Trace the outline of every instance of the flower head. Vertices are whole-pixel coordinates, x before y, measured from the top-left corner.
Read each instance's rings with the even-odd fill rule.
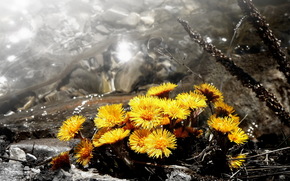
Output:
[[[130,119],[133,120],[134,124],[138,127],[140,126],[145,129],[150,129],[155,127],[161,124],[163,117],[162,110],[160,106],[160,101],[159,99],[155,97],[145,96],[139,96],[130,100],[129,105],[131,106]]]
[[[82,127],[82,125],[85,121],[87,119],[83,116],[79,115],[75,115],[64,121],[62,126],[61,126],[57,135],[58,138],[63,141],[67,141],[75,137],[79,131]]]
[[[112,129],[108,127],[104,127],[99,129],[98,130],[93,136],[92,141],[94,146],[97,147],[101,146],[102,145],[99,141],[100,138],[107,132],[111,130]]]
[[[184,108],[179,101],[175,100],[167,100],[164,105],[163,108],[163,112],[166,116],[167,114],[169,118],[176,119],[186,119],[190,114],[190,113],[189,109]]]
[[[176,149],[177,144],[176,143],[176,137],[170,132],[165,129],[157,129],[152,132],[152,133],[148,135],[144,142],[146,146],[146,151],[149,156],[149,157],[160,158],[158,157],[162,158],[164,154],[167,158],[171,154],[171,150],[168,149]]]
[[[82,139],[80,143],[76,146],[75,151],[75,158],[77,158],[77,162],[83,165],[84,166],[88,164],[90,160],[93,156],[92,152],[94,147],[93,146],[92,142],[88,139]]]
[[[49,163],[52,164],[52,170],[55,170],[63,168],[63,169],[66,168],[70,168],[69,152],[67,151],[68,152],[63,152],[61,153],[57,156],[51,159],[53,160]]]
[[[136,130],[130,135],[129,140],[129,144],[131,149],[138,153],[145,153],[146,151],[146,147],[144,141],[151,132],[149,130],[145,129],[138,129],[140,130]]]
[[[228,134],[228,137],[231,142],[235,142],[237,144],[243,144],[248,140],[248,136],[241,128],[237,128],[230,132],[230,134]]]
[[[195,85],[194,87],[196,91],[206,96],[207,100],[207,101],[212,102],[223,101],[223,96],[221,92],[214,86],[210,84],[202,84],[200,85]]]
[[[240,168],[242,165],[244,161],[245,163],[246,154],[239,154],[239,155],[235,157],[229,156],[228,155],[229,161],[228,160],[229,166],[231,170],[235,168]]]
[[[102,136],[101,135],[99,139],[95,139],[93,140],[94,144],[95,145],[102,146],[100,145],[107,144],[112,144],[124,139],[126,137],[130,134],[130,130],[126,130],[122,128],[118,128],[105,132]]]
[[[99,128],[106,127],[113,127],[116,125],[118,125],[124,122],[125,118],[125,112],[122,106],[122,104],[113,104],[111,105],[102,106],[98,109],[98,113],[95,119],[94,120],[95,125]]]
[[[214,103],[214,104],[216,115],[219,117],[223,117],[228,116],[234,112],[235,111],[234,108],[225,103],[221,101],[217,102]]]
[[[152,96],[157,96],[161,98],[165,98],[164,97],[168,98],[169,96],[169,92],[173,90],[173,89],[178,86],[177,85],[172,83],[164,83],[158,86],[152,87],[147,91],[147,95]]]
[[[208,123],[208,125],[216,130],[221,132],[224,133],[228,133],[233,130],[237,128],[238,127],[238,123],[233,119],[230,117],[217,117],[214,115],[213,115],[209,118]]]
[[[186,108],[189,108],[193,110],[195,109],[207,107],[206,98],[204,95],[194,92],[191,92],[187,93],[181,93],[177,95],[176,99],[180,104],[182,106]]]
[[[167,125],[171,123],[171,121],[167,115],[165,115],[162,120],[161,123],[161,125]],[[180,120],[176,120],[176,124],[178,121]]]

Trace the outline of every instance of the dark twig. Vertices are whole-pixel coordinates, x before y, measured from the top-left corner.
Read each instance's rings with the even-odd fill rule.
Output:
[[[16,161],[23,163],[27,163],[27,161],[19,160],[20,159],[9,158],[11,157],[0,156],[1,159],[4,159]]]
[[[266,45],[268,46],[269,50],[272,54],[272,55],[276,60],[279,66],[278,67],[279,70],[284,73],[284,74],[287,79],[287,81],[290,85],[290,63],[288,62],[287,61],[286,56],[281,49],[280,44],[280,40],[277,39],[273,33],[269,28],[269,26],[266,22],[265,18],[260,14],[257,8],[253,5],[252,0],[237,0],[240,7],[247,17],[247,19],[253,26],[256,29],[257,33]]]
[[[231,75],[236,76],[238,80],[240,80],[243,86],[246,87],[251,88],[253,92],[255,92],[257,97],[262,101],[266,102],[266,104],[281,120],[285,125],[290,126],[290,114],[284,110],[283,106],[280,104],[274,95],[266,90],[262,85],[262,84],[257,81],[247,73],[241,68],[236,65],[235,64],[232,60],[232,59],[226,56],[218,49],[213,45],[204,41],[199,33],[193,31],[191,27],[189,26],[188,22],[181,19],[177,19],[182,25],[189,35],[191,39],[200,45],[206,51],[216,58],[216,61],[222,64]]]
[[[269,178],[270,176],[281,175],[289,175],[290,173],[290,171],[282,171],[280,172],[271,173],[263,174],[259,175],[261,174],[249,176],[248,175],[246,176],[239,176],[236,178],[243,179],[248,179],[246,180],[250,179],[254,179],[261,178],[265,177],[263,178],[267,177]]]

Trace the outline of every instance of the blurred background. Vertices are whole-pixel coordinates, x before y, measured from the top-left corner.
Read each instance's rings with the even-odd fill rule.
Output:
[[[245,88],[220,65],[197,45],[190,40],[188,35],[177,21],[178,17],[187,20],[194,29],[201,33],[206,41],[214,44],[256,79],[275,94],[289,112],[289,99],[290,89],[283,76],[276,68],[277,64],[269,55],[265,46],[249,23],[242,21],[243,15],[236,1],[228,0],[137,0],[49,0],[0,0],[0,114],[5,115],[26,109],[39,104],[65,100],[90,94],[101,95],[105,94],[124,93],[131,94],[141,92],[153,85],[168,81],[179,84],[177,92],[192,89],[192,85],[204,82],[212,83],[225,93],[225,101],[236,108],[237,112],[242,118],[246,118],[245,125],[251,134],[262,135],[255,129],[267,124],[269,126],[258,129],[263,133],[278,130],[281,126],[277,117],[260,102],[251,91]],[[254,3],[266,19],[274,33],[280,40],[285,53],[289,55],[290,35],[290,0],[253,0]]]

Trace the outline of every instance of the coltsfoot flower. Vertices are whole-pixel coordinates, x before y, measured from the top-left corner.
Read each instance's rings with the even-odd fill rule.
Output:
[[[92,142],[88,139],[82,139],[80,143],[76,146],[75,151],[75,158],[77,158],[76,162],[77,162],[83,165],[84,166],[88,164],[90,160],[93,156],[92,152],[94,147],[93,146]]]
[[[176,96],[176,99],[179,103],[180,101],[181,106],[182,106],[189,109],[189,108],[193,110],[195,109],[207,107],[206,98],[204,95],[194,92],[191,92],[187,93],[181,93]]]
[[[179,101],[175,100],[168,100],[164,102],[163,107],[163,112],[166,116],[167,114],[169,118],[176,119],[186,119],[190,114],[190,113],[189,109],[184,108]]]
[[[177,146],[176,142],[176,138],[172,133],[165,129],[157,129],[152,132],[152,133],[148,135],[144,142],[146,146],[146,151],[149,157],[158,158],[162,158],[163,156],[168,157],[172,153],[170,149],[176,149]]]
[[[145,129],[139,129],[141,130],[136,130],[130,135],[129,140],[129,145],[131,149],[138,153],[146,153],[146,148],[145,143],[144,141],[151,132],[149,130]]]
[[[93,136],[92,141],[94,146],[97,147],[101,146],[102,145],[99,141],[100,138],[107,132],[111,130],[112,129],[108,127],[104,127],[99,129],[98,130]]]
[[[161,98],[165,98],[164,97],[168,98],[169,96],[169,92],[173,90],[173,89],[178,86],[177,85],[172,83],[165,83],[161,84],[161,85],[149,88],[148,92],[147,90],[147,95],[152,96],[157,96]]]
[[[238,124],[239,124],[236,120],[231,117],[217,117],[214,115],[213,115],[209,118],[208,123],[208,125],[216,130],[221,132],[224,133],[228,133],[238,128]]]
[[[66,168],[70,168],[69,152],[67,151],[68,152],[63,152],[61,153],[57,156],[51,159],[53,160],[49,163],[52,164],[52,170],[62,169]]]
[[[228,160],[229,166],[231,170],[234,169],[240,168],[245,161],[246,155],[247,154],[239,154],[239,155],[235,157],[229,156],[228,155],[229,161]]]
[[[137,127],[141,127],[145,129],[151,129],[162,124],[163,118],[162,110],[160,106],[160,101],[159,99],[155,97],[145,96],[138,96],[130,100],[129,105],[131,106],[130,117],[130,118]]]
[[[214,102],[224,101],[223,100],[223,96],[221,92],[214,86],[210,84],[208,84],[204,83],[206,84],[196,85],[194,87],[197,92],[199,92],[205,96],[206,96],[207,100],[207,101],[215,103]]]
[[[228,137],[231,142],[235,142],[237,144],[243,144],[248,140],[248,136],[241,128],[237,128],[235,129],[228,134]]]
[[[102,106],[98,109],[98,113],[95,119],[94,120],[95,125],[99,128],[106,127],[114,127],[115,125],[119,125],[123,123],[125,120],[125,112],[122,106],[122,104],[113,104],[111,105]]]
[[[217,102],[214,103],[215,111],[216,115],[219,117],[223,117],[228,116],[234,112],[235,111],[233,107],[221,101]]]
[[[57,135],[58,138],[63,141],[68,141],[75,137],[78,133],[81,128],[82,128],[82,124],[85,122],[86,118],[83,116],[79,115],[75,115],[64,121],[62,126],[61,126]]]
[[[102,146],[100,145],[108,144],[112,144],[124,139],[126,137],[130,134],[130,130],[126,130],[122,128],[118,128],[105,132],[102,136],[101,135],[99,139],[95,140],[95,139],[93,140],[94,144],[95,145]]]

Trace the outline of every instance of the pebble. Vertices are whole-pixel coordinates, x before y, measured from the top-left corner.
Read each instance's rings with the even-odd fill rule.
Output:
[[[27,162],[32,163],[34,163],[37,159],[35,156],[29,153],[28,154],[27,152],[26,157]]]
[[[26,154],[23,150],[18,147],[14,146],[11,146],[9,150],[10,156],[10,158],[19,160],[24,161],[26,161]],[[16,162],[18,161],[11,160],[8,162]]]

